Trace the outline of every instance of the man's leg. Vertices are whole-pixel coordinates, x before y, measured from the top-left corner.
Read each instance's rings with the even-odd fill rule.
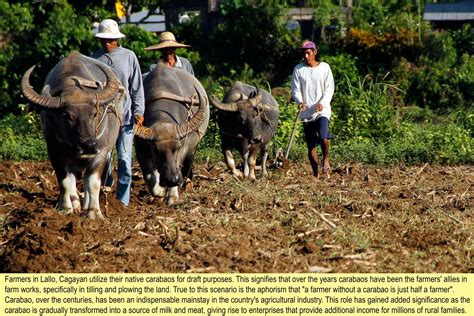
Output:
[[[306,142],[308,150],[308,157],[314,176],[318,178],[318,173],[319,169],[318,164],[317,139],[317,133],[315,127],[316,127],[315,122],[303,122],[303,128]]]
[[[313,149],[308,149],[308,156],[313,173],[313,176],[318,177],[318,170],[319,172],[318,165],[318,155],[316,147],[311,148]]]
[[[322,167],[323,165],[323,172],[326,173],[328,172],[330,167],[329,155],[330,139],[333,137],[329,131],[329,120],[325,117],[321,117],[316,120],[316,128],[318,136],[318,143],[320,144],[322,152],[323,160]]]
[[[128,206],[130,198],[131,185],[132,175],[132,160],[133,138],[133,125],[127,125],[122,127],[121,128],[117,142],[118,170],[118,175],[117,190],[116,195],[118,200],[119,200],[126,206]]]
[[[330,140],[326,138],[322,140],[321,149],[322,147],[323,161],[323,170],[326,174],[330,167],[329,156],[329,152]]]

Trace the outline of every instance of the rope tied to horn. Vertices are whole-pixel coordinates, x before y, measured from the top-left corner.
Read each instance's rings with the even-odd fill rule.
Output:
[[[264,112],[264,105],[263,105],[260,103],[255,106],[257,113],[256,118],[261,118],[259,117],[263,115],[261,114],[264,114],[265,110]]]
[[[98,134],[100,126],[104,120],[109,110],[110,110],[110,112],[114,113],[115,117],[119,120],[120,126],[122,125],[122,120],[118,115],[117,111],[116,110],[115,104],[113,101],[106,104],[103,113],[100,112],[100,105],[98,93],[94,93],[96,98],[96,105],[95,103],[96,109],[96,118],[95,135],[97,139],[98,135]]]
[[[187,121],[191,118],[193,113],[192,112],[192,107],[194,106],[195,100],[196,99],[194,99],[197,94],[198,93],[194,93],[194,94],[190,96],[190,104],[188,108],[186,119],[185,121]],[[189,132],[189,125],[188,128],[185,132],[185,135],[184,135],[187,139],[187,136]],[[179,135],[180,137],[182,136],[180,135]],[[184,140],[186,141],[186,139]]]
[[[255,107],[257,112],[256,119],[262,119],[260,120],[270,126],[273,132],[275,131],[276,127],[276,126],[272,121],[268,119],[267,114],[264,112],[269,112],[264,109],[269,108],[272,106],[265,104],[261,103],[256,104]]]
[[[159,99],[167,99],[171,100],[176,101],[182,104],[186,107],[188,111],[186,117],[186,121],[192,118],[192,109],[199,100],[195,98],[199,93],[195,93],[188,97],[180,96],[167,91],[159,91],[151,97],[145,103],[148,104]],[[136,124],[134,128],[134,134],[142,138],[150,140],[153,139],[153,131],[148,127],[144,126],[141,124]],[[186,131],[183,133],[178,132],[180,138],[183,138],[188,135],[190,126],[188,126]],[[200,137],[202,136],[198,129],[196,131]]]
[[[100,108],[99,97],[97,93],[94,93],[96,97],[96,120],[95,133],[96,139],[98,133],[100,122]]]
[[[193,115],[192,110],[193,105],[194,107],[195,99],[196,95],[197,97],[197,92],[190,96],[190,98],[191,102],[188,108],[186,119],[185,121],[187,121],[191,119]],[[183,155],[183,151],[187,146],[188,136],[190,127],[188,125],[188,128],[185,133],[183,141],[183,146],[180,147],[179,152],[179,156]],[[184,187],[188,182],[192,182],[189,178],[189,174],[187,175],[183,175],[186,179],[184,183],[183,182]],[[199,137],[201,136],[198,128],[196,131],[197,132]],[[180,165],[180,169],[183,167],[181,163]]]

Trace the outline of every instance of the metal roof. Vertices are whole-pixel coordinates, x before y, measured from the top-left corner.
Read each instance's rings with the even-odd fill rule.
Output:
[[[425,11],[423,17],[424,20],[431,21],[465,21],[474,20],[474,0],[467,0],[462,2],[452,3],[427,3],[425,6]]]
[[[160,14],[158,10],[154,12],[145,20],[140,21],[147,16],[148,10],[143,11],[131,14],[130,19],[130,23],[137,25],[141,28],[147,31],[152,32],[161,32],[165,31],[165,19],[164,15]],[[124,25],[126,22],[126,17],[123,17],[119,23]]]

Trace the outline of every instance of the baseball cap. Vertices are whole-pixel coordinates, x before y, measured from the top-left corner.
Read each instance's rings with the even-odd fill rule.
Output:
[[[300,45],[300,49],[317,49],[316,44],[314,42],[307,40],[306,40]]]

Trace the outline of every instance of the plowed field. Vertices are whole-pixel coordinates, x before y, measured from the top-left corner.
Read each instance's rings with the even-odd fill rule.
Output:
[[[367,167],[360,165],[341,165],[333,168],[330,178],[313,178],[307,162],[292,162],[287,168],[270,171],[267,178],[253,182],[232,177],[221,162],[196,165],[192,190],[180,191],[180,201],[172,207],[158,205],[147,192],[139,168],[135,165],[131,204],[127,209],[116,201],[113,193],[101,194],[101,206],[107,220],[93,221],[79,214],[65,215],[54,208],[58,198],[56,180],[50,163],[0,162],[0,272],[330,272],[474,272],[474,229],[473,196],[474,168],[470,166]]]

